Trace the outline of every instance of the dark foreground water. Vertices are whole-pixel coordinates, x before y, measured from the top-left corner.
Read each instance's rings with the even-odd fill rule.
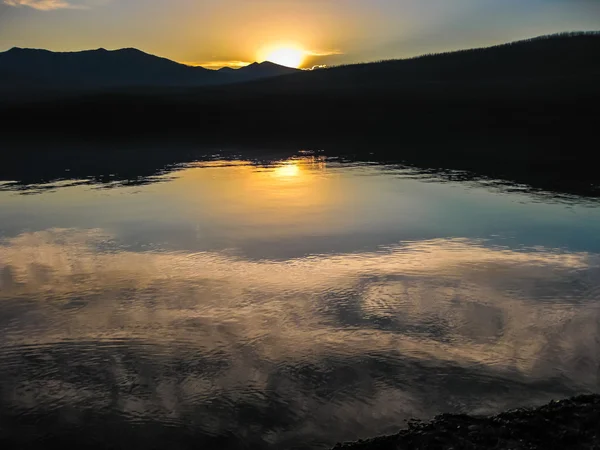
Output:
[[[396,432],[409,417],[428,418],[440,412],[492,413],[511,407],[540,404],[554,398],[600,390],[600,209],[596,201],[485,181],[463,181],[461,174],[439,175],[393,165],[347,162],[312,151],[289,157],[213,157],[162,167],[137,175],[112,167],[86,177],[66,160],[57,174],[28,178],[17,171],[0,184],[0,442],[41,447],[56,443],[117,448],[326,448],[340,441]],[[45,167],[33,158],[32,173]],[[142,166],[146,155],[130,156]]]

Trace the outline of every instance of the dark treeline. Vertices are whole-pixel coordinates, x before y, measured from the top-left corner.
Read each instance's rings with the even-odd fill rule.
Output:
[[[225,142],[271,141],[292,142],[304,147],[362,142],[362,148],[368,153],[376,151],[381,157],[447,168],[474,170],[494,176],[521,179],[544,174],[544,185],[575,183],[581,191],[599,183],[595,167],[600,96],[600,33],[570,33],[499,46],[416,58],[319,70],[229,86],[206,88],[167,88],[115,90],[57,99],[7,105],[0,109],[0,122],[3,134],[18,139],[36,134],[47,137],[59,134],[96,140],[117,136],[133,139],[186,136],[200,141]]]
[[[41,128],[66,133],[96,131],[99,135],[111,132],[134,133],[183,129],[205,132],[265,132],[271,134],[280,129],[296,130],[304,125],[323,132],[362,126],[383,125],[396,127],[397,131],[407,132],[418,127],[454,128],[461,125],[476,133],[481,126],[524,128],[538,124],[553,127],[556,120],[571,125],[594,115],[600,92],[600,33],[582,33],[556,36],[494,47],[387,62],[357,65],[312,71],[228,86],[197,88],[131,88],[6,105],[0,111],[4,126],[31,132]]]
[[[552,117],[566,118],[574,114],[583,116],[581,109],[596,105],[600,91],[600,33],[573,33],[542,38],[483,49],[469,50],[396,61],[355,65],[300,73],[227,86],[196,88],[127,88],[6,105],[0,111],[5,124],[31,131],[42,128],[69,132],[97,130],[101,134],[111,131],[134,132],[185,128],[203,131],[249,129],[270,123],[293,129],[298,125],[308,125],[325,130],[337,125],[343,128],[350,124],[384,124],[409,129],[417,125],[443,127],[446,123],[453,127],[468,120],[496,127],[512,122],[518,125],[545,123]],[[264,131],[271,133],[277,131],[272,128]],[[518,118],[528,118],[523,124]]]
[[[440,53],[433,53],[425,54],[402,60],[389,59],[376,61],[376,63],[395,63],[422,60],[423,59],[443,57],[446,56],[454,58],[459,55],[476,55],[480,53],[485,53],[493,50],[497,52],[502,50],[518,48],[531,49],[531,44],[539,43],[543,44],[543,48],[547,48],[547,41],[551,41],[555,44],[559,42],[566,43],[568,38],[575,38],[580,40],[583,38],[593,38],[587,42],[594,46],[593,40],[600,35],[600,31],[580,31],[578,32],[565,32],[549,35],[545,35],[527,39],[486,47],[459,50]],[[370,63],[360,63],[356,64],[348,64],[331,67],[330,69],[345,67],[352,67],[372,64]]]

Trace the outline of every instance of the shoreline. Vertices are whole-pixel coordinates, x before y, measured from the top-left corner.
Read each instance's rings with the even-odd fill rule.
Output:
[[[482,449],[506,450],[555,449],[600,449],[600,395],[582,395],[575,397],[550,403],[536,408],[523,408],[506,411],[494,416],[473,416],[461,414],[444,414],[437,416],[430,422],[409,422],[407,428],[394,435],[385,436],[348,443],[338,443],[333,449],[354,450],[387,450]]]

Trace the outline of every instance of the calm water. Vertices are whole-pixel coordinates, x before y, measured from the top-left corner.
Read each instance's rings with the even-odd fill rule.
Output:
[[[142,448],[327,448],[338,442],[398,431],[409,417],[428,418],[442,412],[487,413],[600,389],[600,209],[594,201],[484,182],[458,181],[392,165],[350,163],[307,152],[290,157],[265,159],[213,157],[200,161],[189,160],[137,176],[110,171],[94,177],[74,176],[67,160],[58,175],[25,182],[17,176],[0,184],[0,438],[47,445],[57,438],[73,443],[109,443]]]

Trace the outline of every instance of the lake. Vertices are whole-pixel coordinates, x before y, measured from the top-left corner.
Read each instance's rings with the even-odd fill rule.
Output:
[[[24,447],[66,442],[88,448],[107,444],[117,448],[329,448],[338,442],[397,432],[411,418],[428,419],[442,412],[486,414],[600,389],[600,210],[597,199],[540,190],[458,172],[423,170],[405,165],[331,156],[319,150],[246,154],[214,150],[167,161],[136,151],[118,162],[112,161],[30,158],[22,168],[2,169],[0,188],[0,438]]]

